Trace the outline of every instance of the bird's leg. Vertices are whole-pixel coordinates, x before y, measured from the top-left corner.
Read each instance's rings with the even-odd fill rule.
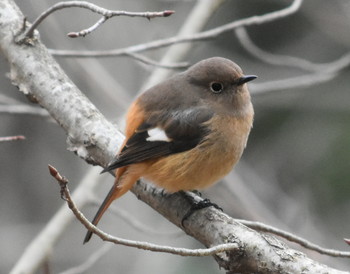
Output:
[[[211,202],[208,198],[202,199],[200,194],[199,196],[197,193],[201,194],[199,192],[195,190],[190,192],[184,191],[180,191],[180,192],[191,205],[191,207],[182,219],[181,223],[184,228],[184,223],[195,211],[208,207],[212,206],[219,210],[223,211],[221,207],[220,207],[216,204]],[[198,196],[201,198],[198,202]]]

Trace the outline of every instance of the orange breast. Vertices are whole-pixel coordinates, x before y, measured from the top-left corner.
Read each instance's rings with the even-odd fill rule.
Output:
[[[154,161],[143,164],[138,164],[140,168],[144,164],[142,177],[152,181],[159,186],[171,192],[175,192],[181,190],[203,189],[213,184],[228,173],[239,160],[245,147],[252,123],[252,117],[244,120],[226,116],[222,117],[215,116],[209,122],[213,131],[200,145],[191,150],[176,154]]]

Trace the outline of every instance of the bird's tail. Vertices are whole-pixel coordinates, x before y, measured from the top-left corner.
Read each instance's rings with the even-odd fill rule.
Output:
[[[128,191],[139,177],[132,174],[126,174],[122,176],[125,171],[127,170],[127,167],[122,167],[124,168],[119,168],[116,173],[116,177],[115,182],[113,186],[104,200],[96,214],[92,222],[92,224],[96,226],[105,212],[114,200],[120,197]],[[84,244],[89,241],[92,235],[92,231],[88,231],[84,239]]]

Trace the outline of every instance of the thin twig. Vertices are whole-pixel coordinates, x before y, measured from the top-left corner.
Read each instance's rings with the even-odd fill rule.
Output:
[[[75,204],[70,195],[70,192],[67,185],[69,181],[64,177],[60,175],[56,168],[50,165],[49,166],[49,170],[51,175],[56,179],[59,184],[61,189],[60,191],[62,198],[66,200],[68,206],[72,211],[76,217],[87,229],[91,231],[105,241],[108,241],[113,243],[155,252],[161,252],[173,254],[183,256],[210,256],[221,252],[230,251],[237,249],[237,244],[221,244],[213,247],[202,249],[192,249],[173,247],[159,245],[146,242],[136,241],[121,238],[112,236],[104,232],[92,224],[77,208]]]
[[[187,62],[180,62],[172,64],[163,64],[155,61],[143,55],[135,53],[127,53],[126,55],[131,57],[143,63],[157,67],[168,69],[184,69],[189,67],[191,65]]]
[[[4,137],[0,137],[0,142],[11,141],[21,140],[25,140],[26,139],[25,136],[21,135],[16,135],[18,136],[10,136]]]
[[[248,220],[235,219],[235,220],[248,227],[256,230],[271,233],[275,235],[279,236],[290,241],[298,244],[310,250],[312,250],[322,254],[335,257],[339,257],[350,258],[350,252],[334,250],[321,247],[301,237],[295,235],[289,232],[284,231],[268,225],[258,222],[246,221]]]
[[[213,16],[213,15],[226,0],[202,0],[196,2],[192,9],[188,14],[184,22],[181,27],[180,27],[176,36],[180,37],[188,35],[192,35],[202,31]],[[165,50],[163,55],[160,59],[160,63],[172,63],[177,62],[181,60],[188,60],[187,56],[193,46],[193,43],[184,43],[170,46]],[[171,73],[167,70],[161,69],[154,69],[150,75],[140,88],[140,92],[145,90],[154,85],[170,77]]]
[[[338,67],[338,71],[322,73],[318,73],[303,75],[295,77],[273,81],[269,81],[264,83],[254,84],[250,84],[250,90],[253,95],[264,94],[268,92],[285,90],[286,89],[293,89],[305,87],[329,81],[335,78],[338,74],[344,67]],[[350,65],[350,61],[348,65]]]
[[[285,66],[297,68],[308,71],[315,72],[323,70],[328,68],[328,64],[316,64],[304,59],[299,58],[291,56],[279,55],[274,53],[270,53],[263,50],[254,44],[254,43],[249,36],[246,29],[243,27],[235,29],[235,33],[239,41],[244,48],[246,50],[257,59],[262,61],[268,64],[281,66]]]
[[[256,46],[249,36],[245,28],[241,27],[235,30],[235,32],[238,39],[245,49],[256,58],[264,62],[272,65],[287,66],[301,69],[312,72],[312,73],[290,78],[272,81],[256,84],[252,83],[250,86],[252,94],[259,94],[279,90],[304,87],[321,83],[331,80],[337,76],[340,71],[350,66],[350,52],[347,53],[335,60],[328,63],[318,64],[296,57],[273,54],[265,51]]]
[[[259,94],[263,94],[267,92],[277,91],[287,89],[293,89],[305,87],[329,81],[337,77],[340,72],[346,68],[350,66],[350,52],[345,54],[336,60],[326,64],[322,64],[324,67],[324,69],[312,73],[285,79],[270,81],[263,83],[256,84],[252,83],[250,86],[251,93],[255,95]]]
[[[335,73],[328,74],[324,73],[317,73],[313,74],[303,75],[300,76],[284,79],[272,81],[256,84],[250,84],[250,88],[251,94],[255,95],[269,93],[267,92],[279,91],[287,89],[293,89],[305,87],[329,81],[336,77],[338,75]]]
[[[182,230],[178,231],[167,231],[163,232],[153,228],[148,227],[139,221],[135,218],[131,218],[130,213],[123,210],[112,205],[111,207],[110,205],[109,211],[114,214],[117,215],[122,219],[128,224],[136,230],[143,233],[144,234],[160,236],[166,236],[179,237],[184,235],[184,233]],[[96,206],[100,206],[100,201],[99,201],[95,198],[90,202]]]
[[[15,114],[34,115],[44,117],[50,117],[48,112],[44,109],[23,104],[19,104],[21,105],[0,105],[0,113],[7,114]]]
[[[95,24],[88,28],[80,31],[78,32],[71,32],[66,35],[70,37],[71,38],[84,37],[88,34],[89,34],[96,29],[106,21],[108,20],[108,17],[104,16],[99,20],[95,23]]]
[[[303,1],[304,0],[294,0],[291,5],[284,9],[261,15],[249,17],[232,22],[213,29],[198,33],[179,37],[177,36],[165,39],[158,40],[147,43],[131,46],[126,48],[102,51],[81,51],[59,50],[50,49],[50,53],[57,56],[66,57],[106,57],[122,55],[144,51],[168,46],[179,43],[192,42],[208,39],[213,39],[224,33],[231,31],[238,27],[261,24],[273,21],[285,17],[294,13],[299,9]]]
[[[65,177],[61,176],[55,168],[49,165],[50,174],[57,180],[61,188],[61,197],[65,199],[69,207],[73,212],[79,221],[88,229],[100,237],[103,241],[109,241],[114,243],[151,251],[169,253],[184,256],[206,256],[215,254],[221,252],[235,249],[238,247],[234,244],[225,244],[205,249],[188,249],[157,245],[146,242],[135,241],[114,237],[104,232],[89,222],[85,217],[76,207],[75,203],[71,198],[69,190],[67,186],[68,181]],[[308,249],[318,252],[318,253],[335,257],[341,257],[350,258],[350,252],[340,251],[323,248],[304,239],[293,234],[259,222],[254,222],[243,220],[236,220],[239,222],[253,229],[274,234],[296,243]]]
[[[263,61],[266,63],[273,65],[287,66],[318,73],[333,73],[343,69],[350,65],[350,52],[346,53],[342,56],[335,60],[328,63],[314,63],[307,60],[292,56],[279,55],[272,53],[267,52],[257,47],[254,43],[250,38],[245,28],[242,27],[235,30],[238,39],[244,48],[251,54],[258,59]]]
[[[13,98],[9,96],[2,94],[0,94],[0,103],[3,104],[23,104],[20,101]]]
[[[93,12],[100,14],[103,16],[95,25],[84,31],[87,32],[82,31],[84,35],[72,36],[69,37],[73,37],[84,36],[92,31],[108,19],[115,16],[143,17],[149,19],[157,17],[167,17],[173,14],[175,11],[167,10],[159,12],[139,12],[117,11],[109,10],[98,6],[94,4],[84,1],[68,1],[64,2],[60,2],[54,5],[41,14],[33,23],[30,28],[25,31],[23,35],[24,38],[33,38],[34,31],[43,20],[48,16],[54,12],[61,9],[75,7],[88,9]]]

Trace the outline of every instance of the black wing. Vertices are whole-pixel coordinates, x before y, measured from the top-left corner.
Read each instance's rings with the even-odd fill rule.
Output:
[[[109,171],[124,166],[145,161],[146,160],[154,159],[189,150],[197,146],[210,131],[206,122],[212,118],[213,112],[204,107],[198,107],[189,109],[174,111],[169,113],[164,117],[160,118],[159,113],[155,113],[147,119],[147,121],[140,125],[133,135],[128,140],[126,144],[122,150],[110,164],[102,172]],[[163,131],[169,140],[165,141],[161,140],[149,140],[149,130],[153,129],[158,128]]]

